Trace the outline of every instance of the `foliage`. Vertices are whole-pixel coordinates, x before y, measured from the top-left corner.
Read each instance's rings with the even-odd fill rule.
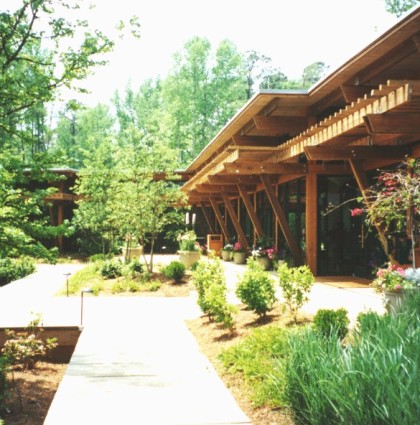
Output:
[[[398,314],[381,316],[376,315],[364,316],[369,318],[355,335],[351,345],[343,346],[338,339],[321,338],[316,332],[310,330],[303,332],[300,336],[288,339],[291,352],[284,370],[286,377],[286,395],[297,425],[341,424],[346,423],[354,425],[371,424],[402,424],[413,425],[417,423],[420,412],[418,401],[420,394],[420,387],[418,383],[420,372],[418,366],[420,359],[420,317],[418,313],[420,297],[417,297],[416,307],[405,305],[404,310]]]
[[[175,283],[180,283],[182,280],[185,274],[185,265],[179,261],[174,260],[176,261],[171,261],[167,266],[163,267],[162,271],[165,276],[166,277],[175,281]]]
[[[294,317],[296,322],[298,311],[308,299],[308,295],[315,281],[314,277],[308,266],[292,267],[290,269],[284,261],[278,268],[279,283],[282,290],[282,296],[284,297],[285,301]]]
[[[117,277],[122,276],[123,272],[123,265],[121,261],[114,259],[113,259],[105,261],[100,267],[99,270],[101,276],[107,279],[113,279]]]
[[[18,259],[9,259],[11,258],[0,259],[0,286],[2,286],[13,281],[21,278],[33,273],[36,269],[33,259],[26,257],[22,257]]]
[[[418,3],[419,3],[419,0],[385,0],[386,6],[386,10],[391,13],[397,15],[395,16],[400,17],[403,13],[407,11],[413,7]]]
[[[178,235],[177,240],[179,243],[179,247],[181,251],[197,251],[199,250],[199,246],[197,242],[197,237],[196,233],[192,230],[189,230],[184,233]]]
[[[328,309],[319,309],[315,315],[313,321],[314,330],[318,333],[328,338],[335,336],[342,340],[346,336],[348,331],[348,327],[350,322],[347,316],[347,309],[341,308],[336,310]]]
[[[2,350],[3,355],[10,359],[11,364],[19,366],[26,370],[35,368],[37,361],[46,356],[48,352],[57,346],[57,338],[49,338],[44,341],[42,340],[41,335],[44,329],[40,326],[41,318],[38,314],[28,325],[23,332],[16,332],[12,330],[7,330],[5,331],[7,338]]]
[[[8,395],[8,384],[7,375],[10,368],[10,362],[8,358],[4,356],[0,356],[0,412],[1,414],[4,410],[4,401],[7,399]],[[3,425],[3,422],[0,418],[0,425]]]
[[[244,303],[259,316],[265,316],[268,311],[271,310],[276,300],[274,282],[269,273],[265,272],[262,266],[254,259],[250,258],[247,263],[247,267],[244,273],[239,278],[235,292],[239,299]]]
[[[193,282],[198,294],[197,302],[202,312],[208,316],[210,320],[214,320],[218,323],[220,323],[225,327],[233,330],[234,324],[234,320],[233,315],[236,309],[227,302],[227,289],[224,271],[221,261],[217,258],[199,261],[192,275]]]
[[[241,379],[244,379],[250,390],[251,398],[253,403],[256,407],[264,405],[274,407],[285,406],[284,388],[285,384],[284,378],[284,371],[285,359],[288,355],[289,349],[287,341],[287,336],[290,331],[281,328],[276,326],[270,326],[256,329],[238,343],[224,350],[219,356],[220,359],[226,372],[232,374],[240,374]]]
[[[407,288],[411,288],[420,285],[419,269],[407,269],[388,263],[388,267],[377,269],[376,276],[371,285],[375,288],[376,292],[383,292],[387,291],[392,292],[400,292]]]

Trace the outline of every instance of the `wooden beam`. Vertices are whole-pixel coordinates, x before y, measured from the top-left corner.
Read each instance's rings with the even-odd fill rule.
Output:
[[[205,184],[197,184],[195,188],[198,193],[225,193],[229,195],[230,196],[237,196],[238,194],[236,190],[236,186],[228,185],[226,186],[214,184],[209,184],[203,183]]]
[[[354,160],[350,160],[350,165],[359,188],[362,194],[366,207],[369,209],[371,206],[370,200],[366,192],[370,185],[366,174],[363,168],[363,165],[361,161]],[[386,255],[390,258],[392,263],[395,263],[395,259],[393,257],[389,252],[388,245],[381,223],[376,222],[374,224],[377,230],[379,239],[382,245]]]
[[[280,140],[278,137],[260,136],[233,136],[233,141],[235,146],[240,147],[258,146],[259,147],[263,146],[276,147],[280,144]]]
[[[238,183],[238,190],[244,203],[245,207],[253,225],[258,238],[263,238],[264,234],[260,221],[255,211],[248,194],[245,185],[239,185]]]
[[[309,161],[310,160],[348,160],[355,159],[359,160],[364,159],[372,159],[370,160],[379,159],[403,159],[409,152],[408,147],[398,146],[371,145],[373,146],[308,146],[303,149]]]
[[[289,163],[285,164],[273,163],[236,163],[232,164],[224,164],[224,167],[227,172],[236,175],[274,174],[303,174],[307,172],[306,164],[296,164]]]
[[[210,197],[209,200],[221,228],[224,235],[226,241],[227,241],[231,240],[226,224],[221,213],[218,205],[216,200],[212,197]]]
[[[260,177],[276,218],[279,224],[283,234],[292,254],[296,266],[301,266],[304,262],[299,248],[294,238],[289,226],[286,215],[284,210],[280,204],[275,192],[271,186],[270,178],[267,175],[261,174]]]
[[[408,134],[420,134],[420,113],[405,113],[401,114],[382,115],[378,114],[369,114],[364,117],[365,122],[368,129],[369,133],[392,134],[399,134],[403,135]]]
[[[359,86],[351,85],[341,85],[340,88],[341,90],[346,103],[351,104],[352,102],[356,102],[359,98],[363,98],[366,95],[370,93],[373,89],[377,88],[377,86],[365,85],[357,85]]]
[[[329,175],[348,175],[353,173],[347,161],[343,161],[341,165],[330,163],[319,164],[311,162],[308,165],[308,175],[313,174],[320,175],[318,174]]]
[[[210,231],[210,234],[214,234],[215,232],[215,230],[212,224],[210,216],[204,203],[205,202],[200,202],[200,206],[207,223]]]
[[[318,213],[317,204],[318,200],[317,185],[317,175],[310,173],[306,176],[306,203],[305,218],[306,222],[305,225],[306,233],[305,237],[306,243],[306,263],[316,277],[318,270],[318,263],[317,259],[318,253],[318,228],[317,224],[318,220]]]
[[[247,185],[254,185],[260,183],[259,177],[255,175],[238,175],[240,176],[232,175],[217,175],[208,175],[208,181],[213,184],[232,185],[242,184]]]
[[[253,117],[254,124],[258,130],[274,131],[280,134],[287,133],[294,134],[303,131],[307,126],[307,119],[300,117],[290,117],[268,116],[260,115]]]
[[[233,208],[229,198],[226,195],[222,194],[222,197],[224,201],[225,206],[230,216],[232,222],[238,235],[238,240],[241,242],[247,252],[249,249],[249,245],[244,232],[240,224],[237,216]]]

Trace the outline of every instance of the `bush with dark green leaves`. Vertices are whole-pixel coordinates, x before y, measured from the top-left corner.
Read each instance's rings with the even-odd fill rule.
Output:
[[[121,261],[113,259],[114,260],[108,260],[106,261],[100,266],[99,271],[101,275],[102,276],[107,279],[113,279],[122,276],[123,270],[123,265]]]
[[[13,281],[24,277],[32,273],[36,270],[35,264],[32,258],[28,257],[21,257],[23,258],[13,259],[8,258],[0,259],[0,287]]]
[[[245,271],[238,281],[236,289],[236,294],[241,301],[248,306],[248,308],[260,316],[265,316],[268,311],[271,310],[276,300],[274,282],[269,273],[265,271],[261,265],[254,259],[250,258],[247,263],[247,267]]]
[[[4,412],[5,408],[4,402],[8,395],[8,388],[7,375],[10,368],[10,360],[5,356],[0,356],[0,414]],[[1,419],[0,420],[0,425],[3,423]]]
[[[185,274],[185,269],[186,271],[185,265],[179,261],[175,260],[176,261],[172,261],[166,266],[162,269],[164,276],[175,281],[175,283],[180,283],[182,280]]]
[[[348,331],[348,327],[350,322],[347,315],[348,314],[347,309],[341,308],[336,310],[332,309],[320,309],[315,315],[313,321],[314,330],[320,334],[328,338],[335,336],[340,339],[344,339]]]

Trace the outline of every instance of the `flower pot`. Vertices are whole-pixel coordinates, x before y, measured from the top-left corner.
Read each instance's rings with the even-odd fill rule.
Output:
[[[179,257],[179,261],[188,269],[195,263],[199,261],[201,256],[200,251],[178,251]]]
[[[272,261],[267,257],[258,257],[257,259],[258,263],[262,266],[265,271],[271,270],[272,266]]]
[[[244,252],[234,252],[233,255],[233,260],[235,264],[246,264],[246,253]]]
[[[232,251],[228,251],[222,250],[221,252],[222,260],[227,261],[231,261],[232,259]]]
[[[394,313],[398,311],[401,307],[403,303],[404,295],[405,294],[401,291],[397,292],[389,291],[385,291],[383,295],[384,305],[385,308],[388,313]]]

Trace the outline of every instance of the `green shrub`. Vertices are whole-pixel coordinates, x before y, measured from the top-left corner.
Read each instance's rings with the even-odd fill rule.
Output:
[[[131,275],[135,275],[143,273],[143,265],[140,261],[139,259],[133,259],[128,263],[127,267]]]
[[[49,338],[44,341],[40,338],[43,331],[43,329],[40,325],[40,317],[38,314],[28,325],[23,332],[18,333],[11,330],[5,330],[7,338],[2,349],[2,354],[8,358],[13,365],[19,365],[25,370],[34,368],[38,360],[45,356],[49,351],[57,346],[56,338]]]
[[[321,338],[315,331],[304,332],[299,338],[290,338],[289,342],[291,351],[285,370],[286,378],[286,396],[295,417],[295,424],[342,424],[363,425],[367,424],[416,425],[420,416],[420,367],[420,317],[415,309],[403,308],[399,314],[381,316],[368,314],[359,316],[360,327],[354,337],[351,345],[343,346],[338,339]]]
[[[98,253],[99,254],[94,254],[89,256],[88,261],[89,259],[89,262],[105,261],[111,259],[112,259],[113,255],[112,254],[108,254]]]
[[[293,267],[289,267],[285,261],[278,268],[279,283],[282,290],[282,294],[288,307],[296,322],[297,320],[297,313],[302,306],[308,299],[308,295],[315,281],[314,277],[308,266]]]
[[[248,261],[246,270],[239,279],[236,288],[236,294],[240,300],[244,303],[259,316],[266,316],[267,311],[271,310],[276,300],[274,282],[268,273],[263,268],[255,259],[251,258]]]
[[[2,286],[16,280],[24,277],[34,272],[36,269],[34,261],[29,257],[24,257],[17,259],[12,259],[8,258],[0,259],[0,286]]]
[[[0,413],[2,413],[5,409],[4,403],[8,396],[8,385],[7,376],[8,372],[10,369],[10,360],[5,356],[0,356]],[[0,420],[0,425],[3,423],[1,419]]]
[[[315,331],[324,336],[329,338],[336,335],[339,339],[343,339],[346,335],[348,331],[348,326],[350,322],[347,316],[347,309],[341,308],[336,310],[330,309],[321,309],[314,315],[313,323]]]
[[[99,269],[100,275],[107,279],[114,279],[114,278],[122,276],[123,270],[123,264],[118,260],[108,260],[101,264]]]
[[[140,287],[139,283],[131,279],[127,278],[123,278],[119,280],[117,280],[113,283],[111,287],[111,291],[113,294],[124,293],[128,292],[133,293],[140,291]]]
[[[217,258],[200,261],[192,274],[192,278],[198,294],[198,298],[197,302],[202,312],[208,315],[209,319],[223,324],[225,328],[233,329],[234,325],[234,320],[233,315],[235,311],[234,307],[228,304],[227,299],[227,289],[225,276],[221,261]]]
[[[226,372],[232,374],[240,374],[245,381],[249,390],[252,401],[255,406],[273,406],[271,407],[286,406],[284,391],[285,387],[284,372],[284,368],[285,360],[288,355],[289,349],[287,334],[292,331],[283,329],[277,326],[270,326],[262,328],[258,328],[253,331],[240,342],[224,350],[219,357]]]
[[[180,283],[182,280],[185,274],[185,265],[179,261],[174,260],[176,261],[171,261],[167,266],[163,268],[162,272],[163,272],[164,276],[175,281],[176,283]]]

